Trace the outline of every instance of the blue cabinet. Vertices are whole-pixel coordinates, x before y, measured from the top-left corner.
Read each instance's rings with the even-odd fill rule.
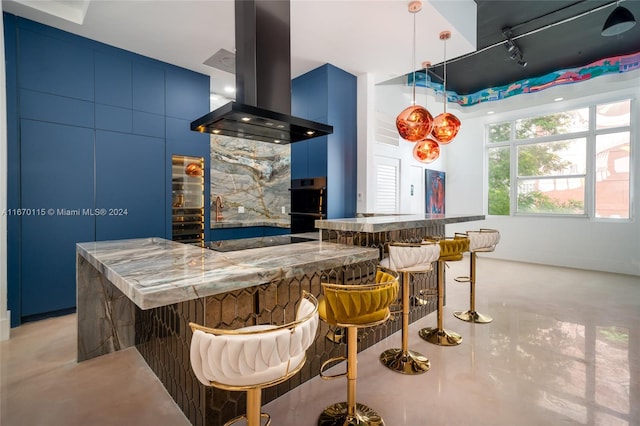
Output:
[[[357,173],[357,86],[356,77],[330,64],[326,64],[292,80],[292,115],[327,123],[335,128],[333,134],[297,143],[291,144],[291,179],[297,179],[327,176],[327,218],[353,217],[356,211]]]
[[[94,217],[83,212],[94,207],[93,130],[89,129],[29,120],[21,120],[21,149],[22,153],[21,178],[22,209],[26,213],[21,216],[21,298],[19,308],[22,317],[27,318],[47,312],[66,310],[74,308],[76,303],[75,246],[77,242],[94,241]]]
[[[263,226],[254,226],[252,227],[222,228],[211,229],[211,241],[229,240],[236,239],[283,235],[290,234],[290,230],[286,228]]]
[[[209,111],[209,77],[204,75],[141,56],[5,13],[3,19],[5,30],[8,156],[8,209],[33,213],[8,219],[8,303],[14,327],[26,320],[73,310],[76,302],[75,277],[76,242],[157,236],[171,239],[170,221],[166,213],[171,210],[170,161],[172,153],[204,157],[209,169],[209,136],[190,131],[189,122]],[[209,196],[209,177],[206,173],[206,200]]]
[[[95,52],[95,99],[96,103],[122,107],[132,109],[132,64],[130,59],[117,54],[108,54],[101,52]]]
[[[95,206],[98,210],[96,218],[95,240],[121,239],[145,237],[165,237],[165,189],[163,183],[165,179],[165,145],[163,139],[104,131],[96,131],[95,165],[96,181],[96,189]]]
[[[24,29],[19,32],[19,61],[18,66],[20,87],[47,93],[83,100],[94,101],[94,55],[92,50],[69,42]]]
[[[133,110],[140,111],[161,115],[165,115],[165,74],[162,68],[148,64],[134,61],[132,65],[132,94]]]

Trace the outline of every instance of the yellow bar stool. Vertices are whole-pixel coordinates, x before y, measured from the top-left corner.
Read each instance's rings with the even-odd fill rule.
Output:
[[[385,350],[380,356],[381,362],[390,369],[403,374],[412,375],[420,374],[429,370],[430,362],[427,357],[417,352],[408,349],[409,318],[410,308],[409,298],[410,294],[410,277],[412,273],[426,273],[433,270],[432,263],[438,260],[440,253],[440,246],[437,242],[410,243],[393,242],[388,245],[389,256],[381,260],[380,265],[382,267],[402,274],[402,347]]]
[[[470,283],[470,308],[466,311],[455,311],[454,316],[463,321],[475,323],[489,323],[493,320],[490,316],[479,313],[475,310],[475,293],[477,253],[488,252],[494,251],[497,244],[500,240],[500,235],[499,231],[492,229],[481,229],[478,231],[469,231],[464,235],[468,237],[470,242],[470,275],[467,277],[458,277],[454,279],[458,282],[466,282]]]
[[[469,239],[464,236],[456,235],[452,238],[437,238],[440,248],[440,256],[438,260],[438,278],[437,289],[438,293],[437,318],[437,328],[430,327],[424,328],[419,331],[419,335],[425,340],[431,343],[442,346],[452,346],[459,345],[462,341],[462,337],[458,334],[444,329],[443,325],[444,297],[444,289],[445,285],[444,276],[444,270],[445,262],[450,261],[459,261],[463,259],[463,253],[469,250]]]
[[[270,415],[261,412],[261,393],[263,388],[274,386],[289,379],[302,368],[306,360],[306,351],[315,339],[319,321],[317,299],[312,295],[305,292],[297,308],[295,321],[282,325],[259,325],[230,330],[208,328],[194,323],[189,324],[193,332],[190,348],[190,359],[192,369],[199,381],[205,385],[231,391],[245,391],[247,395],[246,415],[239,416],[227,422],[225,426],[230,425],[246,418],[246,426],[260,426],[263,418],[267,419],[265,426],[271,425]]]
[[[326,408],[321,414],[318,420],[318,426],[354,426],[358,425],[383,426],[384,422],[380,415],[368,406],[356,402],[357,360],[357,332],[359,328],[371,327],[384,323],[390,317],[390,305],[396,300],[398,293],[398,278],[392,274],[378,270],[375,284],[345,285],[322,283],[323,295],[319,302],[318,311],[321,319],[329,324],[347,328],[347,357],[338,357],[327,360],[321,366],[320,373],[321,379],[333,379],[343,377],[347,377],[347,401],[336,403]],[[323,374],[330,364],[346,360],[346,372],[333,375]]]

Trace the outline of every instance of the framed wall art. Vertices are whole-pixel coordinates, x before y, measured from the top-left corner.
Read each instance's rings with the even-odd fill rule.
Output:
[[[426,183],[425,188],[426,204],[426,214],[445,214],[445,172],[434,170],[425,169],[425,173]]]

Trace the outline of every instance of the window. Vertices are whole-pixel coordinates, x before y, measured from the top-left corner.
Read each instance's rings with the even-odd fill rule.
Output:
[[[486,131],[488,174],[488,214],[493,215],[520,214],[577,216],[615,219],[630,219],[631,115],[631,98],[616,102],[593,105],[583,108],[489,124]]]

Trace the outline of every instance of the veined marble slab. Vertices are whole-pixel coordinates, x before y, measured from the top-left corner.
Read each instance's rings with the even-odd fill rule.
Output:
[[[319,229],[332,230],[348,232],[359,232],[372,233],[420,228],[436,225],[442,225],[463,222],[481,220],[485,219],[485,215],[443,214],[445,215],[426,214],[408,215],[391,215],[364,217],[336,219],[316,220],[314,225]]]
[[[141,309],[148,309],[258,285],[331,268],[377,259],[379,255],[378,249],[316,241],[269,247],[229,252],[219,252],[158,238],[124,240],[77,243],[77,254],[85,259],[92,265]]]

